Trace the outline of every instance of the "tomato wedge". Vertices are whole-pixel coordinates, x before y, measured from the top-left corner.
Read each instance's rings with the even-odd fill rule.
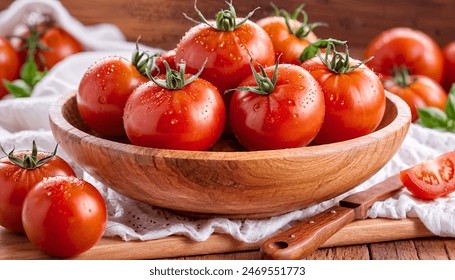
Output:
[[[403,184],[414,196],[426,200],[430,200],[445,196],[455,191],[455,152],[449,152],[434,159],[428,160],[400,172],[400,177]]]

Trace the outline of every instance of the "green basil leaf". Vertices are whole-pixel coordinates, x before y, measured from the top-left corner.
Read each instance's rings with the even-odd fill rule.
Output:
[[[427,108],[422,108],[418,109],[418,112],[420,124],[426,127],[431,128],[447,128],[448,120],[447,116],[443,111],[438,108],[432,107],[425,107]]]
[[[455,120],[455,86],[451,86],[453,90],[451,90],[448,96],[448,100],[447,101],[445,110],[446,110],[447,117],[452,120]]]
[[[35,62],[31,60],[29,60],[25,62],[21,69],[21,71],[20,76],[22,80],[30,86],[33,86],[33,82],[38,71],[38,68]]]
[[[4,80],[3,83],[7,89],[9,93],[16,97],[30,97],[32,92],[32,87],[30,87],[27,83],[22,80],[16,80],[12,82],[11,82]]]
[[[32,80],[30,85],[33,87],[44,78],[44,77],[47,73],[47,71],[37,71],[35,74],[35,75]]]

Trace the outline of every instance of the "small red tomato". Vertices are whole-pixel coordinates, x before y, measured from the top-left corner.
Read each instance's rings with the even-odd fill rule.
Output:
[[[430,200],[445,196],[455,191],[455,152],[449,152],[438,157],[421,163],[400,172],[400,177],[403,184],[413,195],[421,199]]]
[[[425,75],[440,83],[443,75],[443,57],[441,49],[435,41],[428,35],[418,30],[402,27],[397,27],[382,32],[369,43],[365,52],[365,58],[374,57],[366,64],[373,70],[386,76],[391,76],[395,67],[405,67],[414,75]]]
[[[215,85],[222,95],[225,91],[237,87],[240,82],[251,74],[249,63],[250,57],[257,63],[266,66],[274,65],[275,57],[272,41],[265,31],[255,23],[245,18],[237,18],[232,4],[228,2],[229,6],[229,10],[224,10],[219,12],[216,21],[208,21],[203,18],[203,22],[191,28],[183,37],[177,45],[175,58],[177,63],[184,62],[188,72],[194,74],[199,71],[206,62],[204,70],[200,77]],[[229,102],[227,94],[222,96],[226,96],[227,102]]]
[[[141,74],[133,63],[124,58],[112,56],[96,61],[85,73],[80,82],[77,94],[77,106],[82,118],[87,125],[102,137],[111,138],[119,138],[125,136],[123,121],[123,113],[126,101],[136,87],[150,80]]]
[[[292,17],[285,11],[281,11],[282,16],[273,16],[264,18],[257,21],[257,24],[263,28],[271,38],[276,55],[276,58],[280,57],[280,63],[287,63],[301,65],[300,56],[304,49],[310,44],[318,40],[318,38],[312,30],[317,26],[322,24],[319,23],[307,24],[307,15],[303,10],[303,4],[297,8]],[[304,17],[303,23],[297,19],[302,13]]]
[[[21,214],[24,200],[27,194],[35,185],[46,177],[62,175],[76,175],[71,166],[65,161],[54,153],[42,152],[37,150],[35,142],[33,142],[33,149],[15,152],[10,152],[7,156],[0,158],[0,225],[14,232],[23,232],[22,218]]]
[[[155,67],[151,75],[156,76],[160,74],[165,74],[166,72],[166,68],[164,62],[165,61],[166,61],[170,68],[173,69],[177,70],[177,66],[175,58],[175,49],[174,49],[163,53],[155,59]]]
[[[168,69],[165,80],[155,79],[136,88],[126,102],[124,114],[124,125],[128,139],[135,145],[157,148],[185,150],[207,150],[217,142],[223,130],[225,122],[225,108],[223,100],[215,86],[205,80],[189,74],[184,74],[185,68],[183,63],[179,65],[180,73],[172,69]]]
[[[54,24],[53,22],[46,22],[37,26],[30,26],[29,29],[22,37],[21,49],[24,50],[19,54],[24,62],[27,58],[27,53],[29,50],[30,46],[34,46],[34,56],[38,69],[51,69],[56,64],[70,55],[84,51],[83,45],[72,35],[63,28]]]
[[[40,43],[48,49],[39,50],[41,51],[39,53],[43,56],[46,68],[50,69],[56,64],[65,58],[73,54],[84,51],[84,49],[80,42],[65,30],[62,28],[57,26],[53,26],[45,31],[42,35],[40,39]]]
[[[455,41],[453,41],[449,43],[443,48],[444,64],[444,78],[442,84],[444,88],[447,92],[449,92],[451,87],[455,82]]]
[[[20,65],[20,60],[18,55],[15,50],[7,39],[3,37],[0,37],[0,99],[9,93],[3,83],[4,80],[11,81],[15,80],[19,77]]]
[[[405,68],[402,68],[401,72],[397,72],[393,78],[385,78],[383,81],[384,88],[389,91],[399,96],[407,103],[411,110],[412,118],[413,122],[417,120],[419,116],[418,117],[417,109],[430,106],[438,108],[444,111],[448,97],[441,85],[427,76],[419,75],[410,75]]]
[[[274,67],[261,68],[262,74],[260,79],[253,75],[245,79],[233,94],[229,109],[230,123],[233,132],[241,144],[248,150],[268,150],[301,147],[310,143],[318,133],[323,123],[325,110],[324,101],[324,96],[316,80],[305,70],[299,66],[288,64],[280,64]]]
[[[322,88],[325,98],[326,111],[324,123],[319,133],[316,137],[314,141],[319,144],[324,144],[352,139],[358,137],[371,133],[376,129],[382,120],[385,111],[386,101],[384,89],[380,79],[372,70],[359,61],[351,58],[345,53],[341,53],[335,50],[335,45],[343,45],[347,48],[346,42],[331,39],[327,40],[321,40],[309,46],[305,51],[321,47],[321,43],[325,47],[329,46],[332,51],[327,51],[324,55],[319,51],[310,52],[314,55],[319,52],[318,57],[314,57],[305,61],[301,66],[310,72],[316,79]]]
[[[71,176],[59,176],[47,178],[38,183],[28,194],[24,201],[22,216],[25,232],[29,240],[46,253],[52,256],[61,257],[70,257],[81,254],[94,246],[101,238],[105,230],[107,219],[107,212],[105,202],[98,190],[91,184],[81,179]]]

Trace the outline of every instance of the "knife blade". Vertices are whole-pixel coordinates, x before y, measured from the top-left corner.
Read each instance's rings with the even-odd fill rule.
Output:
[[[343,199],[336,205],[310,218],[298,223],[287,230],[279,233],[266,240],[260,248],[260,252],[263,259],[285,259],[289,260],[296,259],[301,259],[317,249],[342,228],[355,220],[366,218],[368,210],[375,202],[383,200],[393,195],[401,189],[402,185],[399,174],[397,174],[363,191],[352,194]]]

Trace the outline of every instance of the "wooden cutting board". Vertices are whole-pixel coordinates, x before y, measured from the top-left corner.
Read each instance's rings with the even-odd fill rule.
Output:
[[[203,242],[193,241],[184,236],[172,236],[160,239],[148,241],[131,241],[127,242],[114,238],[104,238],[90,250],[80,255],[74,259],[106,259],[110,260],[119,259],[156,259],[198,255],[256,250],[260,247],[260,243],[246,243],[238,241],[227,235],[219,234],[213,234],[209,239]],[[378,218],[356,221],[346,226],[324,244],[323,247],[331,247],[389,241],[433,236],[418,219],[391,220]],[[0,259],[50,259],[50,257],[39,250],[23,235],[11,233],[0,226]]]

